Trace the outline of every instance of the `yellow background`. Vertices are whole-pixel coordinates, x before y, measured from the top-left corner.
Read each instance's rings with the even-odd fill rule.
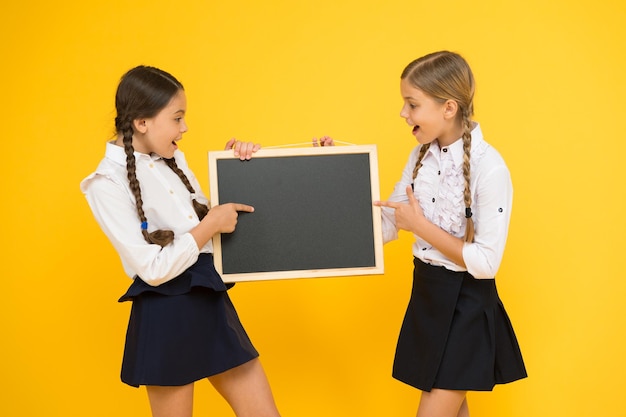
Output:
[[[626,342],[624,325],[626,222],[624,151],[626,3],[621,0],[433,1],[373,0],[239,1],[22,1],[1,5],[2,114],[2,262],[0,416],[149,416],[146,394],[119,382],[119,369],[129,305],[115,302],[129,284],[116,254],[95,223],[77,184],[95,168],[113,131],[115,85],[124,71],[138,64],[155,65],[173,73],[187,88],[190,131],[180,145],[208,193],[207,151],[218,149],[232,136],[269,146],[305,142],[324,133],[346,142],[378,145],[381,195],[388,196],[415,141],[400,116],[399,73],[410,60],[437,49],[460,51],[470,63],[477,77],[476,113],[487,139],[508,161],[515,187],[514,210],[506,254],[497,279],[500,293],[518,334],[530,377],[487,393],[470,393],[470,407],[474,416],[622,416]],[[230,291],[243,322],[261,354],[283,416],[413,416],[420,393],[390,378],[395,341],[411,285],[410,235],[385,246],[386,275],[243,283]],[[196,386],[196,415],[232,416],[232,412],[206,381]]]

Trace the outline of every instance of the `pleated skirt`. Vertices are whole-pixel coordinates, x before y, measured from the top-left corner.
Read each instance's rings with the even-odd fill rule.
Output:
[[[502,384],[525,378],[527,374],[517,339],[510,321],[496,290],[495,279],[475,279],[469,273],[449,271],[443,267],[429,265],[415,258],[415,266],[412,293],[399,335],[393,367],[393,377],[407,384],[424,391],[430,391],[434,388],[453,390],[490,391],[497,384]]]
[[[141,385],[180,386],[226,371],[258,357],[258,353],[252,344],[242,325],[227,292],[227,288],[214,268],[212,254],[201,254],[197,262],[181,275],[168,282],[156,287],[149,286],[139,278],[135,278],[133,283],[119,301],[133,301],[126,337],[121,373],[123,383],[136,387]]]

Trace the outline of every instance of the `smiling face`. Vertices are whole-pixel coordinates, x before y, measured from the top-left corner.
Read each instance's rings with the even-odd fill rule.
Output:
[[[182,134],[188,130],[184,117],[186,112],[186,96],[183,90],[179,90],[172,98],[166,106],[153,117],[149,118],[138,119],[133,122],[135,132],[133,136],[133,146],[137,152],[148,154],[153,153],[168,159],[172,158],[176,149],[178,149],[176,142],[182,138]]]
[[[412,133],[420,144],[428,144],[438,139],[440,146],[447,146],[461,137],[462,132],[456,117],[457,103],[452,100],[440,101],[425,93],[420,89],[414,86],[405,78],[401,80],[401,93],[404,103],[400,114],[412,128]]]

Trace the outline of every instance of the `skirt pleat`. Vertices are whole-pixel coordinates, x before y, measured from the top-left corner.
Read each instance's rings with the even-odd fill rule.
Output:
[[[394,378],[424,391],[429,391],[435,388],[455,390],[490,391],[497,384],[507,383],[527,376],[519,345],[507,314],[497,293],[494,279],[476,279],[466,272],[454,272],[441,267],[429,265],[415,259],[413,289],[399,336],[393,370]]]

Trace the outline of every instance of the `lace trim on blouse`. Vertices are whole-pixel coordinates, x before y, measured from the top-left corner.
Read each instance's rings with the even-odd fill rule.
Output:
[[[443,152],[435,142],[424,156],[423,164],[418,173],[415,183],[417,198],[427,219],[447,232],[457,237],[463,237],[466,227],[464,193],[465,181],[463,175],[463,166],[462,161],[456,165],[451,151]],[[480,160],[484,155],[489,145],[484,141],[472,141],[472,148],[470,158],[470,166],[477,166]],[[472,202],[474,203],[476,195],[472,194]]]

